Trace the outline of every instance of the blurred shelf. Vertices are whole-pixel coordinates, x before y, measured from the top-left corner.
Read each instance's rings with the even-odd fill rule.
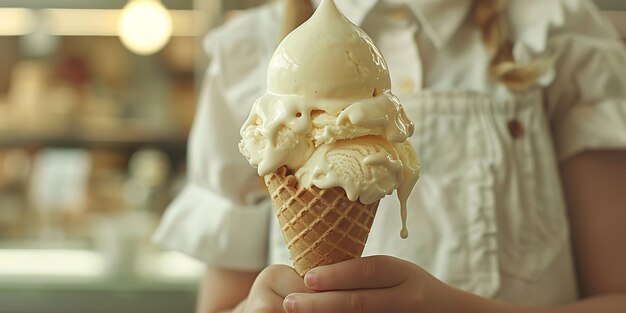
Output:
[[[75,0],[4,0],[0,2],[0,7],[17,7],[40,8],[73,8],[96,9],[116,9],[121,8],[126,4],[127,0],[83,0],[79,1]],[[626,3],[622,0],[594,0],[598,5],[604,9],[619,10],[626,10]],[[163,4],[170,9],[192,9],[194,4],[193,0],[162,0]],[[227,1],[221,1],[225,5],[239,8],[253,5],[261,3],[266,1],[254,0],[231,0]]]
[[[61,278],[39,277],[21,277],[13,278],[0,276],[3,282],[0,282],[0,295],[6,292],[48,292],[74,292],[78,291],[87,292],[126,292],[130,293],[149,292],[177,291],[182,292],[194,292],[197,288],[198,283],[196,281],[184,280],[173,280],[154,278],[112,278],[108,279],[102,278]],[[0,303],[4,303],[1,299]]]
[[[16,7],[39,8],[69,8],[92,9],[118,9],[123,7],[129,0],[1,0],[0,7]],[[166,8],[176,10],[185,10],[192,9],[194,4],[211,3],[216,2],[226,7],[245,8],[267,2],[269,0],[194,0],[167,0],[161,0]]]
[[[194,312],[196,293],[195,285],[177,286],[165,286],[149,281],[140,282],[124,281],[119,282],[84,284],[77,284],[72,287],[67,284],[62,288],[39,282],[30,284],[22,283],[22,288],[11,287],[7,288],[0,288],[0,313],[108,313],[112,312],[127,313],[190,313]]]
[[[21,147],[25,148],[32,147],[60,147],[83,148],[115,149],[130,150],[146,147],[157,148],[168,151],[185,153],[187,137],[181,134],[139,131],[117,130],[119,131],[99,132],[62,131],[60,132],[34,132],[26,133],[20,132],[0,131],[0,148],[4,148]]]
[[[118,9],[123,7],[127,2],[127,0],[47,0],[4,0],[0,2],[0,7],[16,7],[39,8],[70,8],[93,9]],[[193,6],[193,0],[162,0],[163,4],[169,9],[191,9]]]

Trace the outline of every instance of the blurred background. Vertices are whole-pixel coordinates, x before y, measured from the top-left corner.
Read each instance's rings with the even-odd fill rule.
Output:
[[[207,32],[246,9],[267,1],[252,0],[0,0],[0,313],[40,312],[44,313],[151,312],[193,312],[198,278],[203,266],[180,254],[162,251],[150,243],[150,236],[166,206],[185,182],[186,139],[193,117],[200,78],[209,61],[200,48],[200,41]],[[600,5],[626,38],[626,0],[597,0]]]
[[[150,243],[150,237],[164,209],[184,183],[186,138],[193,117],[198,85],[208,62],[200,47],[200,40],[208,31],[246,8],[260,4],[258,0],[221,1],[213,0],[0,0],[0,312],[152,312],[193,312],[197,281],[203,266],[180,254],[160,251]]]

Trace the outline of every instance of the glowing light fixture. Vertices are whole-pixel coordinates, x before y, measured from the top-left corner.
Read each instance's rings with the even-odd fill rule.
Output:
[[[144,55],[152,54],[163,48],[169,40],[172,34],[172,17],[168,11],[159,0],[130,0],[123,9],[118,24],[118,31],[121,41],[128,49],[137,54]]]

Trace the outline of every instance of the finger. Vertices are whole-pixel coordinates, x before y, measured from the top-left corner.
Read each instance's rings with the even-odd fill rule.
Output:
[[[299,293],[303,293],[310,292],[309,288],[307,288],[302,279],[293,268],[285,265],[274,265],[265,269],[260,273],[255,282],[263,285],[264,287],[273,291],[282,298],[285,298],[288,294],[296,292]]]
[[[410,263],[396,258],[385,256],[374,256],[354,259],[339,263],[313,269],[306,274],[304,279],[306,286],[312,290],[319,291],[364,289],[387,288],[399,285],[409,277],[414,269],[414,265]]]
[[[287,313],[369,313],[392,312],[404,312],[399,308],[403,305],[397,301],[396,290],[392,289],[373,289],[353,291],[336,291],[319,293],[299,294],[292,294],[287,297],[283,303],[283,307]]]

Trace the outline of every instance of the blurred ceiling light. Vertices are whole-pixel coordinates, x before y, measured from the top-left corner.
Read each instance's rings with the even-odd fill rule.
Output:
[[[34,30],[36,23],[35,24],[36,19],[32,10],[24,8],[4,8],[0,10],[0,36],[18,36],[28,34]]]
[[[152,54],[162,49],[168,42],[172,34],[172,17],[168,11],[159,0],[130,0],[123,9],[118,24],[118,31],[122,42],[128,49],[137,54],[146,55]]]
[[[96,253],[91,251],[77,250],[28,250],[10,249],[6,250],[0,249],[0,276],[52,276],[75,277],[98,277],[106,274],[106,263],[103,257]]]

